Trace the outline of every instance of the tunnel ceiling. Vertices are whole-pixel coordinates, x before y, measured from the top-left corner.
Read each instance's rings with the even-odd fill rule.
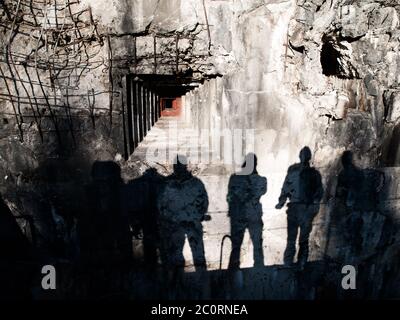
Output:
[[[164,97],[179,97],[184,95],[188,92],[194,89],[201,84],[202,81],[194,80],[192,76],[188,75],[172,75],[150,74],[138,74],[134,75],[139,81],[143,81],[146,85],[154,90],[159,96]]]

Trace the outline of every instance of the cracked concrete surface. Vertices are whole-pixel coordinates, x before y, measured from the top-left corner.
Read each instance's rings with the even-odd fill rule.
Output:
[[[0,41],[5,59],[0,62],[1,69],[0,110],[2,114],[0,134],[0,191],[15,215],[26,214],[34,216],[37,227],[44,235],[38,244],[47,248],[46,240],[55,237],[51,220],[52,193],[67,195],[59,210],[61,215],[76,214],[80,209],[69,200],[79,196],[79,187],[90,180],[90,165],[97,160],[118,161],[127,180],[141,174],[140,164],[124,161],[123,121],[124,111],[124,76],[129,73],[168,74],[192,72],[194,80],[204,81],[200,87],[186,95],[186,124],[197,130],[253,129],[255,140],[250,146],[259,158],[259,172],[269,179],[269,191],[262,199],[265,229],[264,234],[266,265],[281,264],[286,238],[285,212],[274,209],[287,168],[298,160],[298,153],[303,146],[309,146],[313,152],[313,163],[324,176],[325,193],[324,202],[313,231],[311,254],[313,261],[328,257],[334,260],[345,255],[345,249],[326,244],[337,174],[341,170],[340,157],[344,150],[352,150],[358,166],[382,168],[387,177],[381,210],[384,218],[373,232],[368,230],[365,240],[380,238],[380,252],[370,249],[358,263],[366,265],[366,273],[377,278],[377,285],[369,294],[373,297],[384,296],[399,297],[392,284],[398,281],[394,257],[398,252],[398,195],[397,184],[400,155],[398,148],[399,130],[399,71],[400,7],[397,1],[381,0],[346,1],[300,0],[259,0],[205,1],[208,20],[206,24],[202,1],[186,0],[112,0],[84,0],[71,7],[74,13],[85,11],[76,21],[81,31],[80,36],[72,27],[73,17],[62,30],[60,25],[47,30],[29,14],[28,8],[17,10],[16,2],[8,0],[1,7],[1,32]],[[217,211],[226,212],[225,193],[231,168],[225,168],[204,178],[207,190]],[[218,250],[222,236],[228,232],[225,219],[215,218],[212,225],[214,234],[206,250]],[[242,266],[252,266],[251,243],[247,237]],[[176,71],[176,38],[179,34],[179,65]],[[55,46],[56,40],[63,32],[69,36]],[[374,225],[376,220],[366,215],[365,225]],[[47,35],[47,43],[40,37],[40,32]],[[214,257],[213,267],[217,266],[218,257]]]

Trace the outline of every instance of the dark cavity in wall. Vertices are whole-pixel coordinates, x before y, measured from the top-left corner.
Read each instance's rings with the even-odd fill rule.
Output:
[[[340,66],[339,64],[340,54],[334,47],[332,41],[328,40],[325,40],[323,44],[321,52],[321,61],[322,71],[324,75],[329,76],[340,76]]]
[[[322,71],[325,76],[333,76],[337,77],[341,79],[361,79],[354,60],[352,59],[351,54],[349,50],[348,43],[346,45],[345,42],[349,42],[343,38],[338,38],[334,36],[329,36],[325,35],[322,39],[322,45],[320,61],[322,67]],[[352,42],[357,41],[355,37]]]

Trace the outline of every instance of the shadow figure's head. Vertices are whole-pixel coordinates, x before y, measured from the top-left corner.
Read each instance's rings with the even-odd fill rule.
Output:
[[[347,150],[345,151],[344,151],[342,155],[341,160],[343,167],[348,167],[353,166],[353,153],[351,151]]]
[[[309,147],[306,146],[302,148],[299,154],[300,162],[304,164],[309,163],[312,157],[312,155],[311,151]]]
[[[245,157],[245,159],[241,167],[242,167],[242,169],[247,171],[250,173],[257,173],[257,156],[253,153],[248,153]]]
[[[187,159],[185,156],[181,155],[177,155],[176,162],[175,164],[174,162],[173,168],[174,174],[177,176],[183,176],[187,174],[188,173],[187,164]]]
[[[158,175],[158,172],[156,168],[151,168],[153,167],[146,169],[144,173],[143,172],[143,176],[153,177],[154,176]]]
[[[92,168],[91,175],[93,180],[98,181],[110,181],[117,182],[121,181],[121,170],[120,166],[116,163],[112,161],[95,161],[92,166]]]

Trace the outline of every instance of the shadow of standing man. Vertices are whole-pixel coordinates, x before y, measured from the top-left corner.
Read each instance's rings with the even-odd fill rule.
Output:
[[[287,245],[284,254],[284,261],[285,265],[293,265],[296,251],[296,240],[300,228],[299,245],[299,250],[297,260],[301,270],[304,268],[309,256],[309,237],[312,230],[312,223],[320,208],[320,202],[323,196],[323,189],[321,176],[318,170],[310,166],[310,161],[312,157],[311,150],[307,146],[300,150],[300,162],[289,167],[281,192],[276,209],[281,209],[285,204],[287,200],[289,200],[287,212]]]
[[[153,272],[158,265],[158,253],[160,241],[159,230],[159,214],[157,204],[158,197],[162,190],[165,178],[154,168],[148,168],[141,176],[129,182],[125,187],[124,201],[126,214],[129,218],[129,222],[133,235],[139,239],[141,235],[143,241],[144,261],[147,271]]]
[[[174,164],[173,172],[168,178],[158,200],[159,219],[161,244],[161,257],[164,268],[166,270],[169,290],[171,285],[178,286],[185,266],[185,260],[183,254],[185,239],[187,237],[192,253],[195,270],[201,273],[206,270],[206,263],[203,238],[203,229],[202,222],[210,220],[210,218],[207,214],[209,202],[207,193],[204,185],[201,180],[197,178],[188,170],[186,157],[178,155],[176,164]]]
[[[263,227],[262,215],[263,213],[260,199],[267,191],[267,179],[259,175],[257,171],[257,158],[255,154],[249,153],[246,157],[245,161],[242,166],[242,171],[231,176],[229,182],[227,199],[229,206],[229,211],[228,215],[230,218],[231,230],[232,250],[229,265],[229,269],[239,269],[240,265],[240,251],[246,228],[248,229],[253,244],[254,254],[254,266],[264,266],[263,241],[262,235]]]
[[[366,240],[371,233],[367,231],[368,225],[364,223],[364,219],[372,219],[380,216],[379,203],[379,194],[382,190],[385,183],[385,176],[383,172],[372,168],[364,169],[359,168],[354,164],[352,152],[347,150],[343,154],[341,159],[343,168],[338,177],[338,182],[336,192],[336,198],[337,202],[341,207],[344,212],[344,216],[341,222],[341,229],[349,247],[348,258],[354,258],[362,254],[363,248],[366,249],[364,244],[371,248],[372,245],[371,241]]]

